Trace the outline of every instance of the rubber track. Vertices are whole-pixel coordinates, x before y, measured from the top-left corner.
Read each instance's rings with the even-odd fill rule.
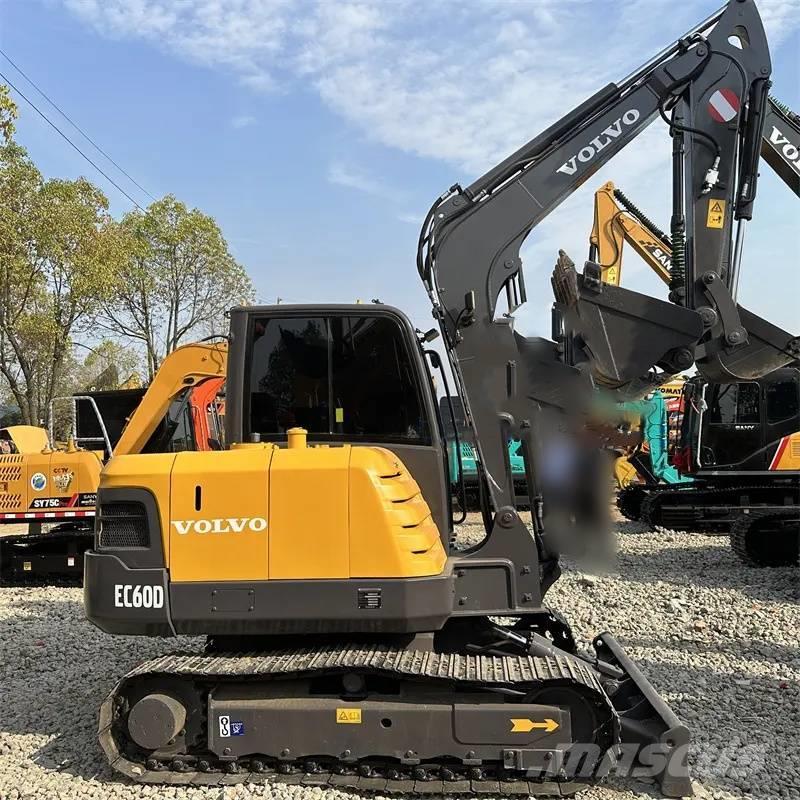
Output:
[[[689,484],[679,487],[667,484],[652,486],[647,489],[646,496],[642,502],[641,513],[641,520],[652,527],[664,525],[661,521],[652,521],[653,506],[667,493],[672,492],[679,494],[694,493],[697,499],[696,505],[713,505],[713,503],[700,503],[703,497],[723,496],[733,493],[737,495],[748,491],[761,489],[770,485],[767,483],[742,486],[717,488],[699,487]],[[704,528],[695,526],[691,528],[678,528],[674,530],[688,532],[702,532]]]
[[[621,514],[627,519],[631,521],[641,521],[641,506],[646,496],[649,487],[637,484],[620,489],[617,494],[616,505]],[[634,506],[639,510],[638,514],[634,513],[634,509],[630,506]],[[637,497],[641,494],[641,498]]]
[[[765,566],[750,555],[747,549],[747,535],[751,526],[755,521],[771,517],[788,518],[796,517],[800,511],[796,508],[789,508],[782,510],[772,508],[764,511],[752,511],[747,514],[741,514],[737,520],[733,523],[729,536],[731,547],[738,558],[745,564],[757,567]]]
[[[551,682],[576,684],[594,694],[606,708],[614,733],[606,747],[619,743],[619,718],[592,668],[574,659],[557,657],[507,656],[503,657],[411,651],[378,646],[366,648],[354,646],[287,650],[268,654],[202,655],[170,654],[139,664],[123,677],[101,705],[99,728],[100,743],[113,769],[140,783],[222,785],[247,782],[322,785],[372,791],[441,795],[474,792],[502,795],[543,795],[570,796],[587,784],[506,779],[486,780],[415,780],[410,777],[398,780],[355,775],[356,764],[342,763],[342,770],[353,775],[328,772],[309,774],[299,771],[289,774],[241,771],[231,774],[213,766],[210,772],[178,772],[162,769],[150,770],[121,754],[112,732],[116,697],[120,695],[128,681],[146,676],[185,677],[201,682],[226,680],[231,681],[261,679],[269,677],[299,677],[322,673],[356,669],[414,679],[431,679],[483,685],[528,685],[532,689]]]

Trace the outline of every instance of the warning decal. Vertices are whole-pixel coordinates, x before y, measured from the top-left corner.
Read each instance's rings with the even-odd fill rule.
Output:
[[[724,225],[726,201],[711,198],[709,201],[707,217],[707,227],[721,229]]]
[[[336,711],[336,720],[337,724],[361,724],[362,720],[361,715],[361,709],[355,708],[338,708]]]
[[[715,91],[709,99],[709,113],[714,120],[721,123],[729,122],[737,116],[740,106],[739,98],[733,90],[725,88]]]

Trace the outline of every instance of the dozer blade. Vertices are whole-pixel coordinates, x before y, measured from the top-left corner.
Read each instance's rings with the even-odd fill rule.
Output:
[[[747,343],[730,348],[721,348],[708,353],[697,361],[698,370],[707,381],[723,383],[757,379],[800,358],[800,337],[794,336],[741,306],[737,306],[739,317],[743,328],[747,331],[748,339]]]
[[[589,362],[592,374],[598,382],[610,388],[618,388],[637,380],[656,366],[673,373],[690,367],[694,361],[693,347],[703,334],[703,324],[699,314],[692,310],[620,287],[605,284],[600,280],[597,266],[588,261],[583,274],[578,273],[573,263],[563,251],[559,251],[559,258],[552,277],[552,284],[556,300],[563,308],[567,330],[579,336],[579,345]]]
[[[617,668],[623,677],[603,684],[620,719],[621,735],[621,762],[634,767],[631,777],[637,777],[636,770],[641,767],[660,784],[662,794],[668,797],[680,797],[693,795],[687,761],[690,738],[689,730],[679,719],[611,634],[602,632],[593,643],[600,663]],[[628,747],[635,756],[633,762],[626,754]]]

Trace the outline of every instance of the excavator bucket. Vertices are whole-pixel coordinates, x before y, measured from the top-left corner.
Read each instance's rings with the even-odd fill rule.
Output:
[[[657,365],[672,373],[691,367],[694,360],[692,347],[702,336],[703,326],[699,313],[621,287],[604,284],[600,279],[599,266],[587,261],[583,275],[577,272],[574,264],[564,251],[560,251],[552,279],[555,298],[562,309],[567,329],[579,337],[578,342],[590,364],[595,381],[611,388],[621,387],[638,379]]]
[[[712,340],[697,347],[704,333],[701,315],[695,311],[630,290],[601,282],[599,265],[586,261],[583,274],[577,272],[574,264],[564,251],[559,251],[559,257],[553,273],[552,284],[556,301],[560,305],[566,326],[576,338],[578,349],[589,364],[595,381],[613,390],[638,385],[647,386],[640,379],[657,365],[668,374],[675,374],[696,364],[700,373],[709,381],[725,383],[757,379],[796,360],[800,355],[800,338],[792,335],[741,306],[737,306],[741,327],[747,334],[746,342],[729,345]]]
[[[720,349],[697,360],[698,372],[709,381],[720,383],[755,380],[791,363],[800,357],[800,337],[794,336],[741,306],[737,306],[740,320],[748,335],[747,343],[728,349]]]

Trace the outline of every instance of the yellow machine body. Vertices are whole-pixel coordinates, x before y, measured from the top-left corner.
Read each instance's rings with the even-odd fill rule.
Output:
[[[46,448],[40,451],[0,455],[0,514],[21,514],[46,511],[56,508],[68,508],[77,506],[81,494],[95,494],[99,479],[102,463],[96,452],[76,449],[50,450]]]
[[[668,284],[670,279],[671,249],[637,220],[637,218],[620,207],[614,195],[615,189],[613,182],[608,182],[595,192],[594,218],[590,241],[597,251],[597,260],[601,267],[601,279],[605,283],[617,286],[621,285],[623,248],[625,242],[629,243],[663,282]]]
[[[38,453],[48,447],[48,437],[45,429],[37,426],[25,425],[19,425],[3,428],[0,432],[0,437],[10,443],[12,452],[19,454]]]
[[[769,466],[769,471],[800,471],[800,432],[796,432],[782,438],[774,455]]]
[[[635,483],[641,482],[637,469],[631,464],[627,455],[623,455],[617,457],[614,461],[614,465],[613,469],[617,488],[624,488]]]
[[[447,559],[436,524],[415,480],[396,456],[384,448],[367,446],[305,447],[304,432],[291,431],[289,448],[264,443],[235,445],[228,451],[118,456],[111,460],[101,476],[100,488],[139,488],[149,490],[157,500],[164,558],[172,582],[425,577],[441,574]]]

